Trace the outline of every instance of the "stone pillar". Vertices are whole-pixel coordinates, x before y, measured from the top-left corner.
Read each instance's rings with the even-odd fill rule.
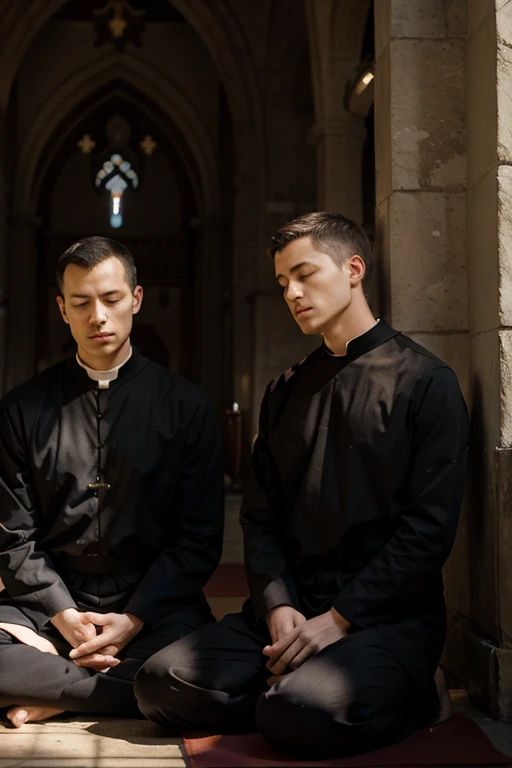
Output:
[[[414,337],[453,366],[466,390],[468,362],[468,316],[466,247],[465,64],[465,0],[383,0],[375,4],[376,72],[375,81],[376,195],[378,237],[384,261],[381,278],[387,282],[387,315],[394,326]]]
[[[465,595],[452,611],[452,648],[448,647],[448,658],[457,676],[467,683],[473,700],[497,717],[512,719],[512,399],[512,259],[512,108],[509,101],[512,88],[512,5],[501,0],[468,0],[467,77],[468,195],[468,244],[469,266],[471,391],[472,397],[469,493],[469,512],[463,532],[466,552],[466,566],[458,576],[465,588]]]
[[[318,195],[317,206],[319,210],[336,211],[362,224],[363,212],[362,187],[362,169],[363,147],[366,135],[362,118],[347,113],[345,119],[338,121],[319,120],[310,131],[309,140],[317,146],[317,185]]]
[[[348,84],[353,80],[360,62],[362,36],[369,4],[361,1],[355,2],[336,0],[305,0],[305,7],[308,24],[316,121],[310,132],[309,140],[317,146],[317,206],[319,210],[330,210],[340,212],[361,224],[363,216],[362,185],[362,154],[366,134],[363,118],[348,112],[345,108],[345,91]]]
[[[375,92],[376,208],[378,254],[374,288],[381,297],[380,308],[393,326],[408,334],[448,363],[458,375],[466,400],[470,400],[469,367],[468,270],[466,236],[467,216],[465,59],[466,53],[466,0],[379,0],[375,5],[375,45],[376,49]],[[474,566],[469,545],[470,510],[465,508],[454,549],[445,569],[446,593],[451,625],[448,637],[446,665],[453,672],[457,641],[453,621],[458,614],[469,616],[468,573]],[[475,572],[475,580],[487,579],[482,562]],[[472,548],[481,544],[475,530]]]
[[[36,232],[41,223],[40,219],[30,216],[10,218],[7,241],[8,285],[7,357],[5,383],[7,390],[33,376],[35,372],[35,353],[37,282],[37,253]]]

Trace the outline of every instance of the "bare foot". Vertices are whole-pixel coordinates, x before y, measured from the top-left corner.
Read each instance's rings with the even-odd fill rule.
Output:
[[[437,725],[447,721],[453,716],[453,706],[443,670],[438,666],[434,677],[440,704],[440,711],[439,716],[433,725]]]
[[[28,722],[38,722],[43,721],[60,714],[66,710],[43,706],[27,706],[25,707],[19,706],[11,709],[7,712],[7,717],[15,728],[19,728],[24,724]]]

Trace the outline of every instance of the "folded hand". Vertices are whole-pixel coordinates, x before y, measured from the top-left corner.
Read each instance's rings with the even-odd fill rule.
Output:
[[[275,677],[296,669],[308,659],[325,647],[345,637],[350,625],[332,608],[330,611],[303,622],[279,640],[271,645],[264,646],[263,654],[269,657],[266,667]]]

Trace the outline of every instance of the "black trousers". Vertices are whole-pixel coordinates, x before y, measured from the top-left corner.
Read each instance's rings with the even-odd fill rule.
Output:
[[[39,629],[28,613],[18,608],[14,600],[4,596],[0,602],[0,622],[18,624],[30,628],[53,643],[60,655],[46,653],[21,643],[6,631],[0,629],[0,708],[5,709],[17,705],[44,705],[74,712],[106,714],[130,717],[141,717],[133,689],[133,681],[138,670],[149,657],[178,640],[215,620],[201,594],[196,604],[181,607],[170,613],[154,628],[145,627],[118,655],[122,662],[105,673],[99,673],[76,666],[68,657],[71,647],[50,623]],[[102,612],[122,612],[132,592],[137,579],[134,574],[105,577],[97,574],[72,574],[68,572],[64,575],[66,582],[80,609]]]
[[[250,613],[228,615],[221,621],[186,637],[159,652],[146,662],[136,676],[135,693],[141,710],[148,718],[161,725],[178,724],[185,728],[214,732],[258,730],[276,750],[315,757],[356,754],[405,739],[417,729],[433,723],[439,714],[439,702],[432,674],[422,688],[399,660],[404,646],[397,638],[396,627],[382,626],[358,631],[328,646],[270,688],[262,648],[270,641],[266,628],[255,629]]]

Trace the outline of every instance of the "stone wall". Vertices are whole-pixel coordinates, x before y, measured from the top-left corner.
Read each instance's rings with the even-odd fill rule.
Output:
[[[452,616],[453,647],[448,649],[448,659],[460,677],[468,682],[473,698],[496,716],[512,720],[512,569],[510,563],[512,486],[510,482],[512,466],[512,382],[511,375],[512,357],[511,326],[512,288],[510,260],[512,237],[510,206],[512,191],[512,111],[510,107],[512,84],[512,7],[502,0],[468,0],[467,79],[468,173],[468,235],[470,334],[470,369],[472,402],[468,514],[465,525],[467,590],[465,601],[455,606]]]

